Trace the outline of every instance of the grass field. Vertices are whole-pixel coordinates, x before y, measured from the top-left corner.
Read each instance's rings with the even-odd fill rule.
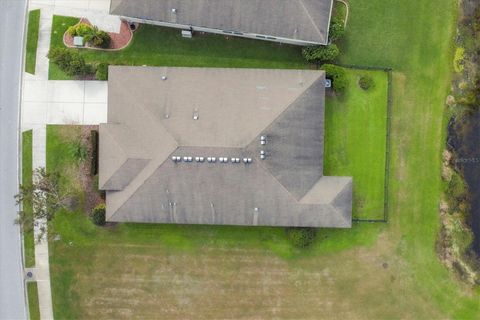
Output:
[[[22,185],[30,185],[32,182],[32,131],[30,130],[22,133]],[[33,230],[31,230],[23,233],[24,241],[25,267],[35,267],[34,242],[34,237]],[[23,210],[31,214],[32,210],[32,205],[28,202],[23,202]]]
[[[358,219],[382,220],[384,216],[384,185],[386,146],[387,88],[387,73],[382,71],[363,71],[347,69],[349,85],[345,95],[339,97],[333,96],[327,96],[325,118],[325,157],[324,170],[326,175],[347,176],[353,176],[354,186],[354,207],[353,216]],[[369,74],[374,80],[375,86],[367,91],[361,89],[358,84],[359,77]]]
[[[35,74],[36,59],[36,55],[38,40],[39,32],[40,14],[40,10],[34,10],[29,12],[28,25],[27,35],[26,54],[25,67],[25,71],[32,74]]]
[[[40,314],[39,305],[38,292],[37,283],[35,282],[28,282],[27,285],[28,302],[29,306],[29,312],[30,320],[40,320]]]
[[[440,173],[441,152],[444,146],[445,131],[444,102],[449,89],[453,55],[452,44],[455,30],[456,4],[454,0],[405,1],[381,0],[350,0],[350,16],[346,39],[342,45],[342,63],[393,67],[392,145],[389,224],[355,223],[351,230],[321,230],[312,248],[300,251],[291,247],[282,229],[185,226],[137,225],[124,224],[113,228],[96,228],[82,214],[65,212],[57,216],[53,224],[62,239],[51,243],[51,269],[55,315],[56,319],[94,318],[127,318],[210,319],[214,318],[377,319],[434,319],[439,318],[478,319],[480,315],[480,292],[460,283],[439,261],[434,250],[439,227],[438,208],[441,188]],[[48,127],[47,168],[72,168],[71,159],[61,146],[60,128]],[[198,51],[199,58],[171,57],[209,65],[221,51]],[[349,98],[362,106],[361,97],[356,94]],[[327,110],[327,119],[335,119],[338,115]],[[347,140],[347,149],[360,148]],[[371,166],[377,166],[377,159],[371,159]],[[339,100],[326,106],[341,105]],[[170,46],[161,50],[175,50]]]
[[[128,48],[115,52],[101,52],[82,49],[78,51],[84,56],[86,61],[91,63],[102,62],[119,65],[181,66],[200,67],[234,67],[257,68],[308,68],[300,53],[300,47],[253,40],[234,37],[227,40],[222,36],[209,34],[188,39],[182,38],[179,30],[144,25],[135,33],[134,38]],[[70,17],[54,16],[53,21],[51,41],[51,47],[64,47],[63,40],[63,35],[68,27],[77,23],[78,19]],[[67,80],[72,78],[61,71],[54,65],[50,63],[49,80]]]

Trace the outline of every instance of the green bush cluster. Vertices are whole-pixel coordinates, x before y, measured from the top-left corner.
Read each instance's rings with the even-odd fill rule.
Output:
[[[325,64],[321,66],[321,69],[325,71],[326,75],[326,77],[332,80],[332,86],[336,93],[343,93],[347,87],[348,86],[348,82],[345,70],[341,67],[335,65],[329,64]]]
[[[291,228],[287,228],[286,230],[287,236],[289,240],[295,247],[300,248],[305,248],[311,245],[314,241],[316,237],[316,235],[317,229],[313,228],[303,227],[293,227]]]
[[[84,75],[90,72],[90,68],[85,62],[84,58],[76,51],[64,48],[52,48],[48,54],[48,58],[54,63],[63,71],[69,75]]]
[[[329,33],[329,41],[332,43],[338,41],[342,39],[345,33],[344,20],[338,17],[332,17],[330,24]]]
[[[83,37],[85,41],[95,47],[106,48],[110,46],[111,41],[111,37],[107,32],[100,30],[95,26],[91,26],[85,23],[82,23],[72,26],[67,29],[67,33],[72,37],[79,36]]]
[[[327,62],[335,60],[338,56],[340,52],[338,48],[335,44],[330,44],[326,46],[311,46],[303,48],[302,53],[305,59],[309,62]]]
[[[95,225],[102,226],[106,224],[106,209],[105,204],[99,204],[93,209],[90,215],[90,217],[92,221]]]
[[[358,83],[361,89],[366,90],[364,91],[371,89],[369,88],[373,88],[375,84],[373,79],[371,76],[367,75],[362,75],[359,80]]]
[[[108,80],[108,70],[109,64],[107,63],[101,63],[97,65],[96,74],[96,79],[99,80],[105,81]]]

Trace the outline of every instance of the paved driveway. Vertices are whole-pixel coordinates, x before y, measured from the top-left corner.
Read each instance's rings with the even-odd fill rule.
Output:
[[[17,208],[13,197],[18,191],[19,180],[18,175],[18,148],[19,112],[21,73],[23,69],[22,61],[23,51],[23,40],[26,6],[26,0],[0,0],[0,151],[0,283],[0,319],[25,319],[26,315],[22,257],[22,245],[19,227],[13,223],[17,213]]]

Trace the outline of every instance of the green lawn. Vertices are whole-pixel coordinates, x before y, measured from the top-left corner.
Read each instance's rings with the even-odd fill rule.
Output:
[[[28,185],[32,183],[32,130],[22,132],[22,185]],[[34,239],[33,228],[32,230],[24,232],[24,245],[25,263],[25,267],[35,267],[34,243]],[[32,204],[28,202],[23,202],[23,208],[27,213],[32,214]]]
[[[299,251],[291,247],[285,237],[283,229],[121,224],[115,227],[97,228],[80,212],[63,212],[52,223],[62,240],[50,243],[52,286],[56,319],[93,318],[157,318],[180,319],[245,318],[338,319],[436,319],[440,318],[475,319],[480,318],[480,292],[460,283],[440,262],[434,250],[439,228],[438,206],[441,190],[440,166],[445,137],[444,101],[450,86],[456,13],[456,0],[397,1],[391,0],[350,0],[350,15],[346,38],[341,46],[344,53],[341,63],[394,67],[389,204],[389,224],[355,223],[351,230],[321,230],[312,249]],[[245,41],[256,46],[230,51],[236,42],[213,37],[215,45],[211,50],[200,45],[211,37],[181,40],[177,32],[165,30],[163,42],[151,41],[159,63],[179,65],[229,65],[258,66],[270,67],[273,60],[280,67],[288,65],[269,58],[280,46],[268,44],[264,64],[248,55],[258,46],[261,53],[264,43]],[[58,128],[48,127],[47,170],[55,169],[73,175],[76,168],[63,147]],[[330,131],[328,119],[340,120],[336,111],[347,110],[346,118],[354,117],[353,105],[365,106],[360,91],[347,93],[344,101],[327,101],[327,149]],[[357,147],[350,140],[360,125],[354,121],[349,129],[334,131],[344,141],[345,153],[371,147],[368,141]],[[143,52],[136,52],[130,49],[134,64],[142,64]],[[385,161],[381,158],[371,157],[370,168],[380,167]],[[302,65],[298,52],[288,66]],[[358,169],[351,173],[369,181],[369,176]],[[107,55],[121,61],[125,52]],[[365,194],[373,198],[377,192],[369,187]],[[166,41],[166,34],[171,34],[176,47]],[[366,162],[362,155],[354,153],[358,161]],[[371,130],[366,124],[362,135]],[[344,161],[346,171],[350,164]],[[290,47],[281,47],[288,52]]]
[[[36,55],[38,40],[39,33],[40,11],[41,10],[37,9],[29,12],[28,25],[27,35],[26,54],[25,67],[25,71],[32,74],[35,74],[36,59]]]
[[[353,176],[354,186],[354,217],[360,219],[382,220],[384,216],[384,187],[386,144],[387,90],[387,73],[382,71],[363,71],[346,69],[349,85],[344,95],[339,97],[331,95],[327,97],[325,119],[325,149],[324,170],[326,175],[347,176]],[[358,79],[364,75],[370,75],[374,80],[375,86],[367,91],[361,89],[358,84]]]
[[[179,30],[146,25],[142,25],[140,29],[136,31],[132,42],[126,49],[115,52],[101,52],[82,49],[78,49],[88,62],[107,62],[111,64],[122,65],[180,66],[199,67],[234,67],[257,68],[308,68],[302,57],[300,47],[233,37],[228,40],[223,36],[209,34],[205,35],[197,35],[191,39],[182,38]],[[68,27],[77,23],[78,19],[70,17],[54,16],[51,41],[51,47],[63,47],[63,35]],[[63,80],[72,78],[50,64],[49,79]]]
[[[39,305],[38,292],[37,283],[35,282],[29,282],[26,284],[27,286],[28,302],[29,308],[29,312],[30,320],[35,320],[40,319],[40,314]]]

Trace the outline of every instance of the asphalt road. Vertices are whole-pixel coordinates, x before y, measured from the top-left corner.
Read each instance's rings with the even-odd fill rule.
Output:
[[[21,78],[23,67],[23,45],[26,5],[27,0],[0,0],[0,319],[26,319],[25,294],[23,276],[22,245],[19,227],[14,222],[17,212],[13,196],[17,193],[19,181],[18,177],[19,123],[19,113]]]

